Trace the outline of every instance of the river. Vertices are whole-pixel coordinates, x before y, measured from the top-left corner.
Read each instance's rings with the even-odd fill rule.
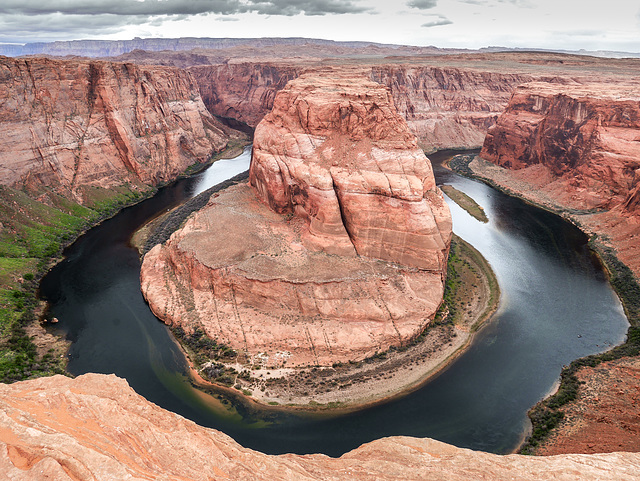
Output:
[[[131,236],[143,223],[198,193],[248,168],[250,153],[247,149],[238,159],[215,162],[207,171],[161,189],[156,196],[126,209],[85,234],[65,251],[66,259],[51,270],[41,283],[40,296],[51,304],[48,316],[61,320],[55,330],[71,339],[68,370],[76,376],[88,372],[113,373],[126,379],[137,392],[153,402],[203,425],[221,430],[245,446],[270,454],[321,452],[335,457],[373,439],[393,435],[429,437],[463,447],[501,453],[512,451],[520,442],[528,426],[527,410],[552,390],[563,366],[577,358],[602,351],[623,341],[628,326],[621,304],[605,278],[600,264],[588,249],[586,237],[572,225],[554,215],[510,197],[486,185],[450,172],[439,165],[452,154],[444,151],[431,155],[438,184],[449,183],[470,196],[485,209],[490,223],[480,223],[450,201],[455,233],[475,246],[490,262],[502,289],[500,309],[476,337],[470,348],[444,371],[420,389],[400,399],[348,414],[301,414],[257,409],[231,398],[206,395],[192,387],[186,375],[187,363],[167,328],[152,315],[139,290],[140,262],[137,251],[128,244]]]

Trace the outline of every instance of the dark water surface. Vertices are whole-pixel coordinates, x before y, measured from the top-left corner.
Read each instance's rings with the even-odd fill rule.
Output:
[[[204,425],[222,430],[245,446],[269,453],[299,453],[320,452],[336,456],[374,439],[391,435],[430,437],[463,447],[503,453],[516,448],[528,426],[526,411],[552,389],[563,366],[576,358],[604,350],[623,341],[628,325],[619,301],[605,279],[601,267],[588,250],[584,234],[560,218],[505,195],[481,183],[466,179],[437,166],[450,153],[442,152],[431,155],[438,184],[449,183],[473,198],[484,208],[491,222],[483,225],[451,202],[455,233],[475,246],[490,261],[502,289],[501,306],[491,322],[480,331],[470,349],[433,381],[401,399],[353,413],[338,416],[255,412],[241,403],[230,402],[236,409],[228,410],[214,398],[192,388],[185,375],[187,362],[165,326],[152,315],[139,290],[139,255],[128,243],[131,234],[144,222],[172,206],[237,173],[247,169],[249,152],[236,161],[218,161],[209,171],[162,189],[155,197],[127,209],[87,233],[65,252],[67,258],[42,279],[41,296],[51,303],[51,315],[59,318],[59,328],[73,341],[68,370],[77,375],[88,372],[113,373],[125,379],[140,394],[155,403]]]

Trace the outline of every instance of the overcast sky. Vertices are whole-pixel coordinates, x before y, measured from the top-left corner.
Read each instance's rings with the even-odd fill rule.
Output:
[[[408,0],[387,1],[380,0],[0,0],[0,42],[19,43],[90,38],[113,39],[129,39],[135,37],[307,37],[340,40],[358,40],[411,45],[474,48],[493,46],[564,49],[611,50],[640,52],[640,2],[636,0]]]

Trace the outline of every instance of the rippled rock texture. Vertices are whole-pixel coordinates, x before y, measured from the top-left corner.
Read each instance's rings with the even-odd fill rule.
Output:
[[[361,360],[393,346],[402,346],[417,336],[432,319],[441,302],[451,231],[451,216],[440,191],[436,188],[430,163],[419,148],[415,137],[395,110],[388,89],[354,72],[332,71],[303,75],[278,93],[272,112],[256,128],[250,179],[253,189],[242,185],[213,196],[206,207],[190,219],[165,245],[158,245],[145,256],[141,272],[142,289],[154,312],[169,324],[193,331],[201,326],[209,336],[246,353],[254,363],[273,367],[319,365]]]
[[[42,58],[14,59],[0,57],[0,128],[3,134],[0,140],[0,183],[17,188],[25,188],[36,193],[49,188],[85,204],[89,187],[108,188],[125,184],[133,186],[152,185],[171,180],[192,164],[208,160],[212,153],[225,147],[228,138],[221,124],[206,110],[193,79],[187,72],[172,68],[154,66],[144,67],[114,62],[62,61]]]
[[[30,481],[51,480],[144,480],[153,479],[205,481],[229,479],[238,480],[372,480],[381,479],[466,481],[472,479],[510,480],[515,479],[591,480],[612,479],[627,481],[640,479],[640,455],[636,453],[620,453],[596,455],[566,455],[543,458],[516,455],[502,456],[461,449],[432,440],[403,437],[384,438],[364,445],[336,459],[318,454],[269,456],[243,447],[221,432],[200,426],[150,403],[133,391],[125,381],[112,375],[87,374],[74,379],[56,376],[0,386],[0,471],[5,479]]]

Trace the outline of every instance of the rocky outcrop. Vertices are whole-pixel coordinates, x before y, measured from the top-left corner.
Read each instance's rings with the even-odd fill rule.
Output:
[[[189,220],[165,245],[158,245],[145,256],[141,273],[142,289],[153,311],[167,323],[192,331],[200,327],[211,337],[245,353],[255,365],[295,367],[361,360],[393,346],[404,345],[420,333],[433,318],[442,298],[444,277],[451,234],[451,217],[442,195],[435,185],[431,166],[401,117],[395,111],[388,89],[350,72],[321,72],[301,76],[277,94],[273,110],[256,129],[250,179],[255,191],[240,185],[210,199],[208,206]]]
[[[484,478],[498,481],[517,479],[589,480],[612,479],[627,481],[640,479],[640,455],[636,453],[619,453],[595,455],[565,455],[543,458],[515,455],[501,456],[457,448],[434,440],[403,437],[384,438],[364,445],[338,458],[331,458],[319,454],[270,456],[242,447],[225,434],[203,427],[150,403],[133,391],[125,381],[112,375],[86,374],[75,379],[56,376],[0,386],[0,470],[6,479],[37,481],[43,480],[170,479],[205,481],[226,479],[243,480],[366,480],[383,479],[463,481]]]
[[[640,91],[637,86],[617,85],[560,86],[541,83],[531,83],[518,88],[497,125],[489,131],[481,153],[482,157],[505,168],[517,170],[533,166],[543,166],[558,185],[558,200],[581,209],[609,209],[624,202],[627,210],[635,205],[632,192],[638,183],[637,172],[640,167]]]
[[[257,127],[249,180],[263,201],[279,214],[294,214],[306,220],[310,225],[305,240],[309,248],[347,256],[358,255],[376,258],[441,273],[445,268],[451,232],[451,217],[440,193],[436,188],[431,165],[418,146],[416,138],[396,111],[389,91],[379,84],[349,75],[336,74],[307,74],[290,83],[278,94],[272,110]]]
[[[109,188],[125,184],[133,186],[152,185],[171,180],[192,164],[208,160],[211,153],[223,149],[228,138],[223,127],[205,108],[192,77],[187,72],[165,67],[140,67],[128,64],[106,62],[56,61],[42,58],[24,59],[0,58],[0,127],[3,133],[0,143],[0,182],[13,187],[26,188],[37,193],[44,188],[51,188],[80,202],[88,202],[88,187]]]
[[[555,85],[536,82],[519,87],[495,127],[489,130],[480,157],[508,170],[511,181],[521,182],[514,190],[559,210],[568,210],[587,231],[600,234],[617,249],[620,259],[632,268],[636,275],[640,275],[640,259],[636,237],[640,232],[640,212],[638,208],[638,183],[640,172],[640,85],[631,80],[621,84]]]

